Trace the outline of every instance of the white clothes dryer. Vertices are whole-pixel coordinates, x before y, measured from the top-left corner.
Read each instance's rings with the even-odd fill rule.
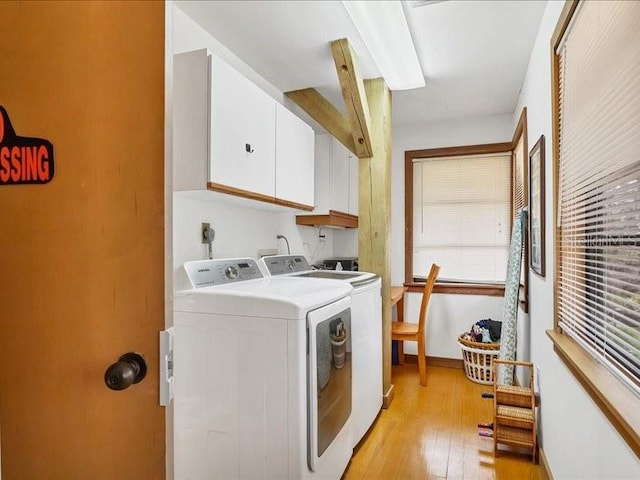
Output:
[[[330,337],[338,331],[343,334],[351,313],[351,286],[345,282],[264,277],[254,260],[249,258],[186,262],[185,270],[193,288],[176,294],[174,301],[174,370],[175,394],[174,423],[174,466],[176,480],[251,479],[340,479],[352,455],[351,407],[351,355],[343,356],[341,368],[335,367]]]
[[[300,255],[276,255],[261,258],[258,263],[262,271],[278,278],[289,277],[301,279],[316,278],[333,282],[337,280],[353,285],[351,315],[351,336],[347,347],[352,354],[353,368],[353,405],[352,409],[353,435],[354,447],[359,442],[375,420],[382,406],[383,373],[382,356],[382,323],[381,278],[373,273],[357,271],[312,270],[304,256]]]

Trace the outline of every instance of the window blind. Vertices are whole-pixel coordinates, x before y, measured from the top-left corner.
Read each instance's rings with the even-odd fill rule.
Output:
[[[560,140],[558,222],[559,229],[558,316],[560,327],[636,392],[640,394],[640,84],[640,2],[582,2],[559,51]]]
[[[524,135],[521,135],[513,152],[512,198],[512,225],[516,220],[521,209],[528,205],[528,200],[527,196],[528,192],[527,185],[528,180],[527,176],[528,168],[528,153],[524,143]],[[520,281],[521,285],[525,285],[526,278],[526,274],[528,267],[526,263],[528,258],[525,253],[528,248],[528,242],[525,241],[524,247],[522,250],[521,264],[525,267],[521,268]]]
[[[526,166],[525,162],[528,162],[527,153],[524,147],[524,136],[521,136],[513,152],[513,166],[514,170],[513,179],[512,217],[515,221],[519,212],[528,202],[526,198],[525,179]]]
[[[414,160],[413,213],[413,273],[417,276],[426,276],[427,270],[432,263],[438,263],[441,267],[440,278],[465,281],[504,282],[510,236],[511,194],[511,153],[494,155],[434,158]]]

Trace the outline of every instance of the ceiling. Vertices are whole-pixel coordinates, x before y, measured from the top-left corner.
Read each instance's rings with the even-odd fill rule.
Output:
[[[449,0],[416,6],[414,1],[404,2],[404,9],[426,80],[426,86],[417,89],[393,92],[393,126],[415,125],[445,120],[513,113],[544,10],[547,2],[538,0],[526,1],[463,1]],[[177,5],[218,40],[270,83],[283,92],[314,86],[340,109],[344,111],[338,80],[329,46],[330,41],[347,37],[357,54],[362,78],[377,78],[380,74],[342,3],[336,0],[268,1],[178,1]]]

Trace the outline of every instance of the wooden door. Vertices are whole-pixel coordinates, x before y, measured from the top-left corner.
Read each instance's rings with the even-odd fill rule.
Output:
[[[55,177],[45,185],[0,185],[0,430],[3,480],[127,480],[165,479],[165,437],[164,410],[158,403],[158,332],[164,326],[164,206],[164,2],[66,2],[0,2],[0,103],[7,111],[17,135],[48,139],[54,147]],[[129,350],[145,355],[149,370],[145,380],[119,392],[107,389],[102,378],[107,367]]]

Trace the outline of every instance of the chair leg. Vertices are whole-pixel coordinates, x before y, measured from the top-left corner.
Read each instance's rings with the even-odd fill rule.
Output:
[[[404,364],[404,342],[398,339],[397,344],[398,360],[398,364],[400,365]]]
[[[418,366],[419,370],[420,382],[423,387],[427,385],[426,358],[426,354],[425,349],[424,338],[418,340]]]

